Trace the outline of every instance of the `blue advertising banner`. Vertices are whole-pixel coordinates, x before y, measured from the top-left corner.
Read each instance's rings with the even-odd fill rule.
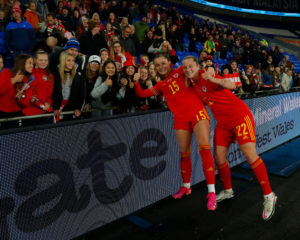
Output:
[[[74,238],[129,214],[173,194],[181,184],[179,157],[179,152],[173,128],[172,115],[169,111],[149,114],[99,121],[5,135],[0,135],[0,240],[41,240],[64,240]],[[252,111],[256,122],[257,148],[259,153],[266,151],[299,135],[300,131],[300,92],[246,100]],[[194,184],[204,180],[199,153],[194,140],[192,150],[193,170],[192,183]],[[231,166],[238,164],[244,160],[237,145],[233,145],[227,155]],[[216,123],[212,117],[211,126],[211,138]]]
[[[251,9],[262,10],[270,11],[285,12],[289,12],[298,13],[300,9],[299,1],[295,0],[226,0],[228,1],[220,0],[210,0],[206,2],[210,2],[217,3],[219,4],[232,6]]]
[[[300,17],[300,3],[296,0],[239,0],[229,0],[225,1],[221,0],[212,0],[208,1],[204,0],[190,0],[190,1],[214,8],[218,8],[228,10],[244,13],[257,14],[277,16],[290,17]]]

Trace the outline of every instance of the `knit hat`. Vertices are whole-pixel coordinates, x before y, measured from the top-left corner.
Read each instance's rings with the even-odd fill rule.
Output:
[[[89,58],[88,63],[95,62],[99,63],[100,65],[101,61],[101,58],[99,56],[95,55],[91,55]]]
[[[22,16],[22,12],[20,6],[19,6],[15,4],[12,8],[11,11],[12,13],[17,12],[19,12]]]
[[[211,55],[209,55],[205,57],[204,60],[204,61],[211,60],[213,62],[214,59],[213,58]]]
[[[79,50],[77,51],[80,51],[80,44],[78,40],[74,37],[71,37],[67,42],[65,46],[64,47],[65,50],[67,50],[71,48],[75,48]]]
[[[132,66],[136,68],[136,66],[132,60],[126,60],[123,65],[123,68],[126,68],[128,66]]]

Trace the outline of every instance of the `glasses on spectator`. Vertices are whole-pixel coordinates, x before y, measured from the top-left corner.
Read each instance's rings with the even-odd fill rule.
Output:
[[[116,45],[112,48],[121,48],[121,46],[120,45]]]

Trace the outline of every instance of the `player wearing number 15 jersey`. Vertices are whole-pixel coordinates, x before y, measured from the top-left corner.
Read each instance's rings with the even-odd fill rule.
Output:
[[[205,175],[208,189],[208,200],[207,204],[208,210],[215,210],[217,206],[215,190],[215,173],[214,164],[210,149],[209,140],[209,117],[204,105],[191,87],[187,88],[185,84],[185,77],[181,68],[172,70],[171,63],[166,56],[157,56],[154,60],[155,69],[163,81],[158,82],[155,86],[149,89],[142,90],[138,82],[140,77],[138,72],[134,77],[135,85],[135,91],[137,96],[143,98],[158,95],[162,95],[164,96],[169,108],[174,116],[174,127],[180,149],[180,153],[181,159],[180,163],[181,169],[181,173],[183,180],[183,185],[173,197],[177,199],[183,196],[191,193],[191,187],[190,182],[192,170],[192,166],[190,157],[191,153],[191,149],[192,133],[194,133],[197,141],[199,152],[201,156],[204,175]]]
[[[227,89],[233,89],[236,87],[234,83],[227,79],[224,79],[216,74],[213,68],[209,68],[201,70],[196,58],[192,56],[186,56],[182,62],[183,69],[184,73],[187,78],[187,83],[193,86],[197,94],[211,110],[217,122],[215,130],[214,141],[215,158],[220,176],[224,189],[217,197],[217,202],[234,197],[231,182],[231,177],[230,170],[226,156],[230,145],[237,140],[241,150],[245,156],[247,161],[252,168],[262,188],[264,196],[264,200],[263,219],[266,220],[270,219],[274,213],[277,197],[272,191],[270,186],[266,169],[262,159],[257,155],[255,139],[255,126],[253,117],[251,112],[247,105]]]

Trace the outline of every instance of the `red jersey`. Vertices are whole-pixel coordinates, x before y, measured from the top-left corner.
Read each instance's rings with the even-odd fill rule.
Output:
[[[236,126],[243,119],[246,114],[252,114],[250,110],[246,104],[229,90],[222,87],[203,78],[202,77],[203,69],[199,73],[198,83],[192,82],[193,86],[197,93],[205,104],[210,108],[212,113],[220,126],[227,129],[230,129]],[[221,78],[221,76],[216,75],[215,78]]]
[[[18,106],[17,101],[15,97],[16,93],[15,85],[11,83],[11,78],[14,78],[12,73],[9,69],[5,69],[1,72],[0,77],[0,111],[9,113],[16,112],[20,111],[21,109],[19,105]]]
[[[47,76],[45,70],[41,69],[37,68],[39,69],[33,69],[32,74],[33,75],[35,79],[30,86],[30,87],[27,91],[26,89],[25,98],[20,100],[20,102],[23,106],[22,111],[24,115],[33,115],[42,114],[46,112],[42,109],[42,108],[35,104],[30,102],[31,97],[34,96],[38,99],[43,103],[49,103],[51,107],[52,105],[52,98],[53,86],[54,82],[52,73],[51,75],[50,73],[50,79],[47,79]]]
[[[186,87],[185,82],[185,76],[183,72],[182,67],[172,70],[168,77],[163,81],[158,82],[155,86],[149,89],[142,90],[139,84],[135,84],[135,91],[138,97],[143,97],[143,98],[152,96],[157,95],[162,95],[164,96],[168,106],[174,115],[175,118],[185,119],[189,116],[187,114],[193,111],[193,109],[201,109],[205,107],[202,102],[198,97],[194,90],[190,87]]]

